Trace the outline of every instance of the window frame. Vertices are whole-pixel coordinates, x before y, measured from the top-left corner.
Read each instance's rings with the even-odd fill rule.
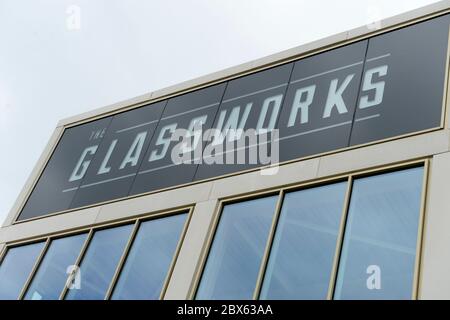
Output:
[[[420,287],[420,277],[424,231],[426,204],[429,179],[429,175],[431,158],[427,157],[416,160],[410,160],[387,165],[357,170],[342,174],[317,179],[295,184],[287,185],[260,191],[246,193],[218,199],[218,205],[214,213],[211,225],[199,259],[197,271],[191,285],[189,292],[188,299],[195,300],[206,265],[219,224],[223,210],[226,205],[238,202],[247,201],[272,195],[278,194],[278,198],[259,271],[252,300],[258,300],[260,296],[262,286],[274,239],[284,199],[286,193],[320,186],[345,181],[347,182],[345,197],[340,220],[336,245],[326,300],[332,300],[333,298],[344,237],[354,180],[360,178],[382,174],[417,167],[423,167],[422,185],[418,226],[412,290],[411,295],[411,300],[417,300],[419,295]]]
[[[45,242],[45,243],[34,264],[32,269],[23,286],[17,300],[22,300],[30,286],[53,240],[85,233],[88,233],[74,264],[79,267],[87,251],[95,232],[106,229],[128,225],[132,225],[132,229],[115,270],[112,278],[105,295],[104,300],[109,300],[122,270],[138,231],[140,224],[147,221],[181,214],[187,214],[186,218],[167,272],[165,276],[162,288],[159,296],[159,300],[163,300],[184,240],[194,209],[195,205],[191,205],[185,207],[157,212],[150,213],[130,218],[107,222],[63,232],[41,236],[35,238],[7,243],[0,253],[0,266],[10,248],[33,244],[39,242]],[[58,299],[63,301],[68,291],[67,286],[64,286]],[[67,275],[68,282],[73,275]]]
[[[12,249],[23,246],[36,244],[39,243],[45,243],[36,258],[36,261],[34,262],[29,274],[28,275],[24,284],[19,293],[17,300],[21,300],[25,293],[25,288],[28,288],[31,282],[31,276],[35,274],[49,246],[49,239],[43,237],[39,237],[31,241],[26,241],[16,242],[12,244],[6,244],[3,249],[0,253],[0,267],[6,257],[9,250]]]

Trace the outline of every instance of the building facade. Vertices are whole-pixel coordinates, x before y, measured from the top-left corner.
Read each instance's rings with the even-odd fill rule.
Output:
[[[448,119],[450,1],[441,2],[382,21],[377,25],[365,26],[248,63],[60,121],[0,231],[0,299],[450,299],[450,231],[450,129]]]

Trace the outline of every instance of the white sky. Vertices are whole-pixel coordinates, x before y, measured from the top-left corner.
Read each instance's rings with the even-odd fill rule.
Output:
[[[121,0],[0,0],[0,224],[4,220],[59,120],[83,112],[255,59],[435,2],[431,0],[309,0]],[[73,4],[80,9],[80,29],[73,30],[67,23],[71,16],[67,11]]]

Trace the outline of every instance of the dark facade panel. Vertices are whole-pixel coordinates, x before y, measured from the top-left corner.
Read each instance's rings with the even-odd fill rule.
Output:
[[[442,120],[443,95],[446,70],[450,15],[443,16],[386,33],[348,45],[182,95],[160,102],[74,127],[66,130],[20,215],[18,220],[28,219],[60,211],[170,187],[258,167],[270,163],[281,162],[401,135],[439,127]],[[227,136],[216,140],[211,128],[224,135],[235,129],[234,137]],[[248,128],[255,130],[249,136]]]
[[[355,145],[383,139],[399,135],[436,127],[440,126],[443,102],[444,82],[445,78],[450,14],[442,17],[414,25],[374,37],[369,40],[369,45],[360,95],[351,137],[351,145]]]
[[[208,130],[212,125],[225,89],[226,83],[217,85],[196,91],[180,96],[169,99],[168,103],[151,142],[149,148],[139,169],[138,174],[131,190],[130,194],[137,194],[175,185],[191,182],[195,174],[198,164],[194,161],[195,156],[195,144],[198,143],[197,148],[201,149],[203,145],[203,139],[195,139],[194,133],[192,136],[192,144],[185,147],[186,155],[191,156],[191,161],[175,164],[172,158],[172,150],[183,141],[174,140],[173,135],[177,129],[183,129],[188,130],[193,133]],[[187,152],[190,148],[194,150]]]
[[[138,169],[154,133],[167,101],[163,101],[158,103],[150,105],[119,114],[114,117],[108,130],[80,186],[70,207],[73,208],[127,196],[137,173]]]
[[[303,59],[296,62],[287,94],[281,113],[278,125],[280,136],[280,160],[285,161],[341,148],[348,146],[352,123],[368,40],[342,47]]]
[[[250,140],[244,141],[245,137],[242,134],[239,138],[239,130],[255,129],[254,138],[259,139],[258,130],[269,130],[274,129],[279,115],[293,65],[291,63],[246,76],[229,82],[221,105],[213,126],[217,131],[222,133],[223,139],[219,140],[218,136],[211,135],[207,145],[203,151],[203,158],[196,174],[195,181],[253,168],[261,165],[259,157],[250,162],[250,153],[258,153],[257,145],[259,140],[255,140],[253,144]],[[245,161],[238,162],[238,153],[244,156]],[[234,137],[231,130],[236,130]],[[240,139],[242,145],[237,144]],[[269,144],[266,150],[270,150]],[[232,160],[227,161],[227,157]],[[226,137],[227,133],[231,135]]]
[[[65,130],[63,135],[33,191],[19,217],[19,220],[27,219],[51,213],[68,209],[90,163],[94,157],[111,121],[112,117],[108,117],[95,121]]]

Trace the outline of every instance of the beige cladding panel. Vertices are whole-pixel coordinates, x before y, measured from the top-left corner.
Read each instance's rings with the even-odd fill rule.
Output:
[[[450,189],[450,153],[446,153],[435,155],[432,160],[430,171],[424,229],[421,269],[419,288],[419,299],[450,299],[450,258],[450,252],[449,248],[450,240],[450,203],[449,199]]]
[[[93,225],[99,212],[100,207],[94,207],[92,208],[84,209],[60,215],[55,215],[42,219],[38,219],[24,223],[16,224],[1,229],[3,237],[3,239],[0,237],[4,242],[9,242],[38,237],[42,235],[47,235],[55,233],[59,233],[75,229],[84,228]]]
[[[96,220],[96,223],[102,223],[118,219],[122,219],[140,215],[146,215],[153,212],[165,211],[188,206],[195,204],[195,203],[207,200],[211,187],[211,183],[206,183],[198,184],[185,187],[147,195],[115,202],[101,206],[100,212]]]
[[[199,271],[199,265],[207,238],[212,228],[215,213],[218,205],[218,201],[213,200],[199,203],[195,207],[176,263],[170,280],[168,286],[164,299],[169,300],[180,300],[188,298],[196,277]]]
[[[0,229],[0,243],[5,242],[17,241],[32,237],[79,228],[88,227],[94,224],[102,224],[114,221],[171,210],[188,207],[204,201],[221,199],[292,185],[345,174],[356,171],[386,166],[415,159],[422,158],[450,151],[450,130],[440,130],[424,134],[372,145],[302,161],[285,164],[278,168],[276,173],[269,171],[256,171],[150,194],[93,207],[69,212],[21,223],[17,223]]]
[[[288,184],[298,183],[315,179],[317,177],[317,173],[319,166],[320,158],[315,158],[300,162],[296,162],[277,167],[275,167],[248,173],[244,175],[238,175],[214,181],[210,197],[210,199],[223,198],[247,193],[256,192]]]
[[[418,135],[402,139],[399,139],[383,143],[378,143],[371,146],[359,148],[348,152],[336,153],[326,157],[321,158],[318,177],[323,177],[335,174],[350,172],[367,168],[380,166],[392,163],[410,160],[439,153],[445,152],[449,150],[450,136],[448,130],[440,130],[431,133]]]

